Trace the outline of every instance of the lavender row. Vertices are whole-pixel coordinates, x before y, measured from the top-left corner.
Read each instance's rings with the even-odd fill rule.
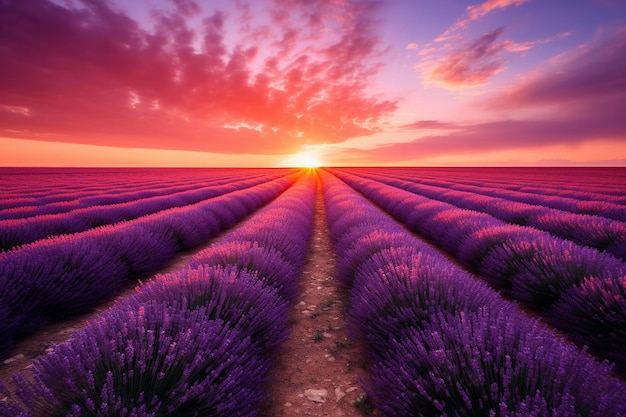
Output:
[[[424,242],[419,240],[345,184],[329,174],[322,174],[331,237],[340,262],[339,277],[343,287],[349,290],[348,326],[351,337],[363,346],[370,363],[370,376],[366,389],[383,416],[464,416],[469,415],[532,416],[617,416],[626,412],[626,385],[611,377],[611,367],[605,362],[601,363],[556,334],[536,319],[531,319],[481,281],[461,269]]]
[[[85,191],[74,190],[63,193],[57,191],[49,197],[59,201],[49,202],[47,198],[33,196],[27,191],[22,191],[13,198],[4,198],[0,204],[15,206],[0,210],[0,220],[21,219],[38,216],[64,213],[74,210],[96,206],[125,203],[130,201],[181,192],[209,185],[220,185],[216,180],[210,181],[205,179],[191,182],[185,182],[183,185],[169,181],[164,181],[160,184],[143,187],[138,186],[130,190],[125,189],[128,185],[112,188],[108,187],[102,191],[95,190]],[[226,183],[233,180],[220,181],[220,183]]]
[[[231,181],[237,178],[253,178],[261,175],[280,174],[280,169],[252,169],[235,171],[231,169],[206,169],[198,170],[188,169],[180,170],[135,168],[123,170],[97,169],[83,168],[79,170],[60,169],[44,174],[28,169],[23,169],[19,175],[5,175],[0,168],[0,179],[3,185],[7,185],[0,196],[0,217],[15,210],[28,212],[30,210],[37,212],[42,209],[41,214],[47,214],[46,210],[63,210],[84,207],[83,198],[96,204],[108,204],[127,201],[123,195],[137,193],[138,197],[149,196],[151,192],[164,188],[183,185],[199,186],[217,180]],[[18,180],[28,178],[22,182]]]
[[[306,249],[311,235],[316,186],[314,180],[315,172],[307,172],[302,180],[268,206],[260,210],[257,214],[222,238],[219,242],[193,256],[188,263],[192,267],[208,265],[234,266],[239,269],[260,271],[270,285],[278,289],[282,297],[292,303],[298,295],[298,285],[295,280],[288,278],[298,275],[293,271],[301,271],[308,253]],[[267,269],[272,269],[273,273],[263,273]]]
[[[447,189],[470,192],[482,195],[502,198],[509,201],[524,203],[537,206],[548,207],[577,214],[595,215],[624,222],[626,218],[626,209],[623,203],[618,203],[607,201],[593,200],[589,194],[588,199],[582,200],[567,197],[548,195],[544,195],[538,192],[532,193],[501,189],[493,187],[461,185],[457,183],[445,181],[422,181],[418,178],[408,182],[394,178],[384,177],[382,175],[375,178],[382,180],[391,185],[396,183],[404,184],[400,187],[434,198],[438,195],[444,194]],[[358,175],[371,175],[362,171]]]
[[[440,201],[432,200],[386,185],[362,178],[336,173],[345,181],[407,226],[411,230],[426,238],[451,255],[467,268],[474,271],[504,294],[533,307],[558,328],[566,331],[578,344],[590,346],[594,353],[615,362],[622,373],[626,370],[626,263],[608,254],[561,239],[533,228],[507,224],[484,213],[461,209]]]
[[[55,195],[59,191],[70,193],[81,190],[105,193],[122,188],[131,190],[149,187],[159,187],[163,185],[180,183],[224,176],[232,176],[237,170],[229,168],[42,168],[0,168],[0,177],[4,180],[0,186],[0,190],[3,195],[21,194],[25,191],[33,190],[35,196]],[[262,171],[256,168],[243,171]]]
[[[60,214],[43,215],[22,219],[0,220],[0,250],[6,250],[52,236],[81,232],[96,227],[134,219],[168,209],[190,205],[224,194],[252,187],[256,185],[276,179],[277,175],[238,181],[233,181],[226,184],[204,187],[196,187],[185,191],[168,193],[164,195],[145,198],[124,203],[101,206],[95,206],[74,210]]]
[[[166,195],[205,187],[226,184],[244,179],[249,180],[263,176],[275,178],[288,172],[265,173],[256,171],[247,173],[242,172],[238,175],[226,175],[216,176],[217,173],[201,177],[175,180],[166,176],[160,178],[153,184],[146,184],[142,186],[134,183],[131,178],[125,177],[126,183],[116,184],[110,184],[101,190],[96,187],[89,187],[85,189],[74,187],[64,192],[58,190],[50,191],[47,196],[33,196],[32,192],[25,190],[19,192],[13,198],[5,195],[0,203],[0,207],[5,206],[11,206],[0,211],[0,220],[17,219],[42,215],[62,213],[88,207],[118,204],[140,199]]]
[[[501,198],[454,190],[420,185],[407,181],[390,179],[383,176],[369,175],[365,177],[380,182],[436,200],[445,202],[461,208],[485,213],[509,223],[533,227],[574,242],[580,245],[592,247],[611,254],[622,259],[626,259],[626,223],[609,219],[601,216],[578,214],[560,210],[508,200]],[[621,208],[626,218],[626,207]]]
[[[144,169],[123,170],[95,169],[84,168],[79,170],[69,169],[55,169],[42,172],[36,169],[27,169],[23,168],[14,173],[7,173],[0,169],[0,178],[2,178],[2,195],[0,199],[0,209],[4,210],[24,206],[36,207],[42,205],[60,203],[70,204],[75,203],[75,196],[107,195],[111,193],[151,189],[169,185],[174,185],[183,179],[176,176],[169,176],[163,178],[163,172]],[[183,182],[187,182],[190,178],[186,178]],[[195,181],[202,179],[195,177]]]
[[[14,186],[12,190],[4,192],[0,199],[0,205],[3,209],[0,213],[4,216],[8,210],[46,210],[47,206],[75,206],[80,207],[81,200],[92,198],[111,198],[128,193],[146,193],[163,188],[173,187],[183,184],[187,185],[191,182],[200,183],[207,179],[197,178],[193,181],[181,181],[168,178],[153,178],[149,181],[140,181],[129,176],[123,177],[121,176],[114,181],[104,175],[99,178],[95,177],[79,178],[69,175],[62,177],[54,178],[33,174],[32,182],[28,182],[19,186]],[[1,178],[6,181],[11,181],[15,178],[5,176]],[[24,172],[24,177],[30,174]]]
[[[116,293],[131,280],[165,266],[177,252],[194,247],[209,240],[221,231],[229,228],[252,212],[273,199],[293,183],[298,175],[297,173],[249,189],[238,191],[190,206],[166,210],[131,221],[98,228],[72,235],[62,236],[29,244],[10,252],[0,253],[0,356],[6,353],[15,339],[31,333],[51,318],[61,317],[86,311]]]
[[[215,415],[226,416],[258,416],[261,401],[265,398],[264,385],[277,350],[288,334],[287,317],[289,304],[295,300],[298,279],[311,235],[315,188],[311,176],[307,176],[241,225],[192,258],[190,264],[179,271],[159,276],[138,288],[136,294],[120,302],[95,320],[84,330],[73,334],[71,339],[34,365],[34,381],[27,381],[22,375],[13,375],[17,388],[12,402],[0,407],[0,415],[27,416],[29,411],[37,415],[105,415],[138,416],[173,415],[182,416]],[[235,246],[240,249],[235,252],[229,250]]]
[[[626,201],[623,184],[626,179],[626,170],[619,168],[605,168],[587,169],[579,168],[570,169],[544,168],[458,168],[451,171],[432,168],[395,168],[389,169],[385,168],[384,173],[394,177],[431,185],[462,189],[467,186],[479,189],[483,187],[505,191],[517,191],[530,194],[541,194],[546,196],[567,197],[577,200],[599,200],[624,205]],[[381,170],[369,168],[365,171],[377,173]],[[357,169],[352,172],[358,173],[363,170]]]

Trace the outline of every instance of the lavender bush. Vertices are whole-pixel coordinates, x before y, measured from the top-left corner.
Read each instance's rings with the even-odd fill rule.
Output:
[[[372,378],[369,390],[370,394],[387,400],[378,402],[384,416],[559,416],[619,416],[626,412],[623,396],[626,392],[624,384],[605,376],[611,371],[607,365],[591,361],[587,355],[558,338],[535,320],[523,319],[511,320],[510,314],[497,309],[481,308],[476,311],[453,314],[433,314],[422,329],[410,329],[401,340],[391,340],[388,348],[372,366]]]
[[[134,306],[156,300],[160,303],[190,310],[202,308],[208,319],[223,322],[225,326],[237,329],[246,337],[250,338],[261,352],[275,353],[278,347],[287,337],[286,323],[289,303],[278,295],[278,291],[253,272],[231,265],[224,267],[217,265],[205,266],[193,268],[186,267],[170,274],[158,275],[148,283],[140,286],[137,293],[122,302]]]
[[[577,285],[563,292],[560,298],[552,307],[550,311],[550,318],[552,323],[568,332],[578,343],[588,345],[595,351],[615,362],[621,374],[626,374],[626,328],[623,324],[626,320],[626,274],[620,276],[602,275],[587,277]]]
[[[209,319],[205,307],[192,310],[153,301],[133,306],[126,304],[109,311],[90,324],[85,330],[75,333],[68,342],[55,347],[55,351],[36,363],[33,368],[34,382],[30,382],[16,374],[15,381],[20,388],[16,393],[20,400],[35,415],[57,416],[110,415],[162,416],[166,415],[195,416],[200,415],[253,416],[259,401],[263,398],[261,386],[269,365],[268,361],[256,353],[257,349],[249,337],[243,337],[238,329],[225,326],[223,322]]]
[[[419,250],[419,245],[396,247],[382,250],[369,259],[364,259],[356,278],[350,296],[350,312],[348,324],[350,336],[369,347],[363,350],[375,355],[386,350],[391,340],[399,340],[408,329],[421,329],[428,324],[430,316],[443,312],[454,314],[462,312],[475,311],[481,308],[511,310],[515,307],[494,295],[493,291],[484,283],[450,263],[435,254]]]
[[[210,237],[211,232],[216,232],[247,215],[250,210],[238,201],[239,197],[248,193],[258,194],[264,202],[269,202],[296,180],[296,174],[248,189],[212,199],[191,207],[171,209],[131,221],[95,229],[73,235],[57,237],[33,243],[9,252],[0,253],[0,304],[6,304],[10,307],[0,312],[7,315],[0,317],[0,339],[5,349],[0,351],[0,357],[6,354],[6,348],[10,347],[14,339],[37,328],[43,318],[79,313],[88,310],[117,292],[125,283],[162,267],[180,250],[187,249]]]
[[[369,203],[339,180],[326,173],[323,177],[330,228],[337,224],[343,227],[342,236],[350,236],[356,244],[373,246],[356,250],[347,239],[335,239],[334,243],[339,259],[350,253],[351,259],[347,274],[356,273],[350,289],[349,326],[351,336],[365,347],[372,371],[367,391],[385,416],[434,415],[566,415],[620,415],[626,411],[624,384],[611,377],[611,367],[606,363],[596,362],[591,356],[559,338],[536,320],[531,320],[514,305],[505,301],[494,291],[454,265],[446,257],[406,232],[406,238],[382,232],[388,227],[394,229],[393,222],[379,211],[368,209]],[[353,221],[351,230],[341,219],[354,213],[372,217]],[[375,240],[358,240],[358,230],[366,237],[374,232],[369,225],[381,228]],[[354,208],[348,212],[332,205],[335,200]],[[501,233],[505,242],[512,236],[505,227]],[[390,236],[390,241],[385,245],[383,236]],[[497,240],[500,234],[490,235]],[[489,251],[478,254],[484,257]]]
[[[430,240],[448,252],[467,268],[479,273],[481,277],[504,293],[534,307],[559,328],[571,332],[580,345],[597,346],[596,340],[610,340],[614,331],[603,324],[604,308],[601,304],[594,304],[591,297],[585,309],[588,323],[596,321],[596,332],[607,332],[602,335],[594,334],[589,330],[590,325],[580,321],[582,328],[574,331],[579,319],[553,316],[551,305],[557,303],[563,293],[587,278],[602,276],[616,278],[624,275],[626,264],[609,254],[576,244],[531,227],[508,224],[494,218],[489,219],[485,214],[456,208],[449,204],[447,209],[441,209],[442,202],[421,205],[405,204],[406,215],[399,209],[402,204],[396,205],[395,210],[400,220],[414,231],[428,236]],[[334,170],[350,184],[383,208],[387,207],[390,193],[396,193],[403,202],[409,202],[411,198],[404,198],[406,191],[390,187],[386,189],[378,182]],[[620,346],[594,348],[593,352],[612,360],[621,361]],[[612,314],[614,318],[625,316],[620,311],[623,302],[617,291]],[[612,323],[621,328],[626,322],[619,323],[613,318]],[[413,223],[411,217],[420,219],[419,223]],[[558,311],[566,311],[561,303]],[[422,212],[423,205],[428,207]],[[462,216],[465,220],[459,221]]]
[[[594,249],[578,246],[571,242],[545,237],[531,239],[520,239],[512,240],[492,249],[483,260],[479,268],[480,274],[491,282],[503,283],[504,292],[525,303],[541,309],[546,309],[561,297],[562,292],[579,283],[587,277],[616,274],[617,275],[626,274],[626,265],[621,261],[607,254],[600,253]]]
[[[276,176],[270,176],[249,180],[237,181],[237,183],[199,188],[186,189],[177,193],[174,187],[171,192],[163,191],[164,195],[130,200],[123,203],[85,207],[58,214],[41,215],[11,220],[0,220],[0,250],[8,250],[15,246],[22,245],[51,236],[81,232],[91,228],[133,219],[176,207],[196,204],[202,201],[231,192],[246,189],[266,182]]]
[[[191,264],[175,272],[159,276],[139,286],[135,294],[118,302],[115,306],[36,365],[34,381],[16,375],[17,397],[4,408],[21,407],[38,415],[177,415],[253,416],[258,414],[259,402],[264,398],[263,383],[267,377],[272,360],[288,333],[287,320],[289,303],[294,300],[299,269],[295,267],[306,254],[308,239],[290,240],[301,244],[293,252],[297,256],[292,260],[273,248],[272,235],[278,243],[295,230],[311,231],[313,203],[312,178],[306,177],[252,217],[193,258]],[[259,242],[237,241],[260,225],[271,231]],[[308,213],[312,215],[282,217],[290,211]]]
[[[243,241],[221,242],[193,256],[189,262],[190,268],[196,268],[203,265],[210,265],[233,266],[239,270],[255,273],[265,284],[274,287],[284,299],[290,302],[294,301],[298,294],[298,283],[295,278],[299,271],[296,266],[286,260],[282,253],[270,248],[260,246],[258,242]]]

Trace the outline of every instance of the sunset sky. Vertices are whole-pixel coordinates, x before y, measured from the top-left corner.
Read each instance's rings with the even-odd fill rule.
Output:
[[[595,165],[626,166],[626,0],[501,0],[471,1],[449,0],[131,0],[0,0],[0,166],[287,166],[320,163],[327,166],[360,165]]]

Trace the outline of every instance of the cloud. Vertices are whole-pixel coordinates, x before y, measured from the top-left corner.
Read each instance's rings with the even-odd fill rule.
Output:
[[[466,10],[468,17],[459,19],[453,26],[449,28],[441,35],[436,38],[434,42],[441,42],[449,40],[455,37],[453,33],[469,26],[471,22],[479,19],[494,10],[499,9],[503,9],[512,6],[518,6],[530,1],[528,0],[488,0],[477,5],[472,5],[467,7]]]
[[[311,1],[283,0],[274,5],[255,2],[254,7],[263,7],[264,19],[248,11],[243,2],[228,10],[206,10],[193,0],[171,0],[172,8],[153,13],[153,26],[147,28],[104,0],[83,0],[63,6],[48,0],[0,2],[0,49],[4,52],[0,67],[0,136],[130,147],[148,147],[234,153],[292,153],[305,144],[338,143],[352,137],[372,134],[380,129],[379,122],[397,108],[396,102],[367,92],[372,78],[379,70],[384,49],[380,44],[375,18],[376,2]],[[189,16],[202,23],[199,28],[190,24]]]
[[[378,164],[393,164],[421,159],[445,156],[451,158],[459,155],[478,154],[500,151],[527,150],[532,149],[536,150],[556,145],[576,146],[588,142],[599,140],[626,141],[626,125],[619,109],[624,107],[617,107],[611,110],[609,104],[591,114],[572,114],[561,119],[541,120],[508,120],[462,125],[454,123],[435,121],[423,121],[412,124],[417,129],[441,129],[441,134],[423,136],[409,142],[388,144],[369,150],[350,149],[343,152],[356,160],[367,161],[374,161]],[[618,102],[612,103],[613,106],[626,105],[626,100],[622,99]]]
[[[191,16],[199,14],[203,9],[193,0],[171,0],[177,9],[180,14],[186,16]]]
[[[469,6],[466,9],[471,20],[476,20],[484,16],[490,12],[496,9],[503,9],[512,6],[518,6],[524,4],[530,0],[488,0],[480,4]]]
[[[520,6],[530,0],[488,0],[482,3],[470,6],[465,9],[467,12],[467,16],[456,21],[456,23],[450,27],[443,33],[436,38],[435,37],[435,42],[441,42],[448,41],[458,36],[459,35],[453,35],[453,33],[468,27],[472,21],[477,20],[494,10],[499,9],[504,9],[511,6]]]
[[[437,120],[421,120],[413,123],[400,126],[400,129],[407,130],[454,130],[463,128],[466,125],[459,124],[457,123],[445,122]]]
[[[489,102],[485,103],[486,107],[494,109],[514,109],[557,104],[570,107],[577,106],[589,107],[589,111],[594,112],[594,107],[598,104],[595,100],[613,96],[626,94],[626,27],[617,30],[604,33],[596,39],[554,59],[549,66],[536,72],[502,94],[492,98]]]
[[[626,107],[626,27],[616,30],[602,31],[596,39],[580,46],[573,51],[557,56],[544,68],[521,80],[508,90],[483,97],[474,105],[491,111],[506,119],[471,124],[451,121],[422,120],[402,126],[403,130],[425,131],[429,133],[409,142],[389,144],[370,150],[351,149],[345,153],[368,160],[374,157],[381,163],[395,163],[423,158],[451,155],[463,155],[505,151],[540,149],[552,146],[580,146],[598,141],[606,141],[623,146],[626,142],[626,119],[623,112]],[[488,50],[493,47],[498,32],[482,37],[463,54],[471,58],[459,60],[465,62],[493,56]],[[467,74],[464,70],[451,66],[450,74]],[[520,117],[523,113],[536,115]],[[503,46],[499,49],[507,49],[511,46]],[[451,76],[450,80],[459,79]]]
[[[513,44],[509,42],[496,42],[497,38],[503,33],[502,27],[481,36],[462,49],[455,50],[444,56],[431,62],[426,61],[426,65],[421,64],[426,71],[426,83],[436,84],[451,88],[462,88],[483,85],[494,75],[504,70],[505,66],[504,60],[499,57],[504,52],[510,49]]]
[[[495,75],[506,69],[506,61],[504,57],[505,53],[525,53],[537,45],[554,41],[571,34],[567,32],[539,40],[522,42],[515,42],[509,39],[498,41],[504,31],[503,26],[484,34],[470,42],[464,42],[460,34],[455,44],[447,44],[442,47],[422,50],[419,54],[425,56],[415,69],[421,70],[426,84],[436,85],[450,89],[470,88],[485,85]]]

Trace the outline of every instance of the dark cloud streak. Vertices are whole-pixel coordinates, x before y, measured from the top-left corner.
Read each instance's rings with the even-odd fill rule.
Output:
[[[626,93],[626,27],[615,31],[607,33],[595,40],[580,47],[576,50],[557,59],[554,64],[524,81],[507,92],[487,103],[488,108],[519,108],[550,104],[567,104],[576,101],[586,101],[592,98],[602,97]]]
[[[539,149],[543,147],[555,145],[578,145],[590,140],[603,139],[623,141],[626,136],[626,126],[616,104],[626,104],[623,97],[619,103],[605,103],[606,107],[597,110],[604,116],[577,114],[573,114],[558,120],[509,120],[474,124],[461,127],[455,132],[425,136],[406,143],[397,143],[385,145],[371,150],[362,150],[352,149],[344,151],[345,154],[366,161],[375,161],[379,164],[403,162],[446,155],[452,157],[456,155],[479,154],[497,151]],[[411,125],[417,129],[453,129],[455,125],[436,121],[427,121],[427,123],[417,122]]]

